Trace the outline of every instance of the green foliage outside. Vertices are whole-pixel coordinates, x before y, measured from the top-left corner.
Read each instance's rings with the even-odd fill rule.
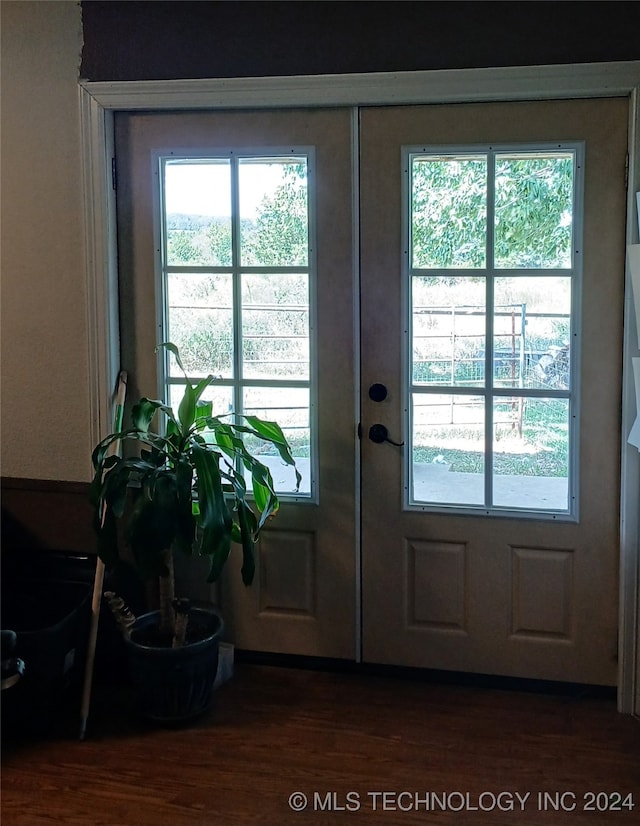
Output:
[[[571,248],[573,184],[573,159],[569,156],[531,157],[519,159],[499,155],[496,159],[495,198],[495,262],[497,267],[524,267],[545,268],[568,267],[571,263]],[[487,164],[484,158],[458,158],[434,159],[427,156],[417,156],[412,164],[412,266],[416,268],[480,268],[485,266],[487,221]]]
[[[284,165],[282,182],[275,190],[273,195],[264,199],[254,227],[248,227],[242,232],[241,255],[243,264],[261,266],[308,266],[308,202],[306,165],[300,163]]]
[[[246,266],[283,267],[283,274],[245,274],[242,278],[242,299],[243,363],[245,377],[308,378],[309,285],[307,275],[286,273],[288,267],[308,265],[308,219],[306,166],[300,162],[282,164],[282,181],[270,195],[265,196],[255,220],[244,219],[240,222],[239,245],[241,263]],[[223,274],[172,274],[169,278],[169,334],[179,347],[187,370],[193,375],[205,375],[208,371],[222,378],[232,378],[233,340],[233,297],[231,276]],[[233,261],[231,219],[169,213],[167,217],[167,260],[169,265],[232,267]]]
[[[486,265],[486,160],[481,157],[435,159],[416,155],[412,168],[412,267],[424,269],[470,269],[469,276],[422,273],[420,300],[424,305],[449,301],[457,305],[477,304],[485,282],[478,270]],[[570,155],[496,157],[494,256],[499,268],[568,268],[571,264],[573,180],[573,159]],[[279,273],[242,275],[242,341],[245,376],[257,378],[308,378],[309,286],[306,274]],[[170,297],[170,336],[180,348],[187,371],[194,376],[208,373],[232,380],[233,326],[233,298],[230,274],[170,276],[176,286]],[[239,246],[242,265],[282,268],[308,265],[308,201],[306,167],[300,163],[284,163],[281,181],[263,200],[254,219],[241,221]],[[567,419],[557,420],[557,413],[540,406],[535,415],[524,418],[520,447],[495,453],[495,471],[527,475],[567,476]],[[167,252],[169,265],[232,267],[232,228],[230,219],[174,214],[167,216]],[[458,471],[481,472],[483,452],[446,447],[452,428],[415,434],[414,461],[431,462],[440,455]],[[471,337],[467,345],[461,344],[454,363],[456,384],[482,378],[482,340]],[[535,353],[568,337],[568,320],[558,319],[531,323],[527,330],[529,348]],[[519,278],[516,290],[510,294],[508,284],[496,299],[506,303],[528,302],[530,313],[541,291],[550,294],[551,281],[542,289],[531,282],[527,295]],[[417,354],[416,380],[431,381],[441,368],[433,343]],[[308,444],[308,433],[292,430],[287,437],[303,452]],[[561,286],[563,306],[570,299]]]

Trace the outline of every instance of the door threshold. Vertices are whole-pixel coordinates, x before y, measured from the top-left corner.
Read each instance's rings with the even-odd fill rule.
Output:
[[[378,677],[445,685],[563,696],[579,699],[607,699],[615,702],[617,694],[616,686],[609,686],[495,675],[369,663],[360,663],[345,659],[253,651],[236,649],[234,656],[237,663],[354,675]]]

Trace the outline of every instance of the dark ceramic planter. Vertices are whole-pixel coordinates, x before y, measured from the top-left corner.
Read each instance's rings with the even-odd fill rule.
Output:
[[[223,628],[222,617],[211,609],[193,608],[191,612],[190,623],[203,627],[205,638],[179,648],[157,647],[148,642],[148,635],[158,626],[159,610],[140,616],[125,637],[131,675],[137,696],[137,705],[141,714],[150,719],[166,723],[187,722],[206,711],[212,700],[213,687],[217,671],[219,643]]]

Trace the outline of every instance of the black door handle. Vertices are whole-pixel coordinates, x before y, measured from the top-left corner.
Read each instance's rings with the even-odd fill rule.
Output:
[[[388,430],[384,424],[373,424],[369,430],[369,439],[375,443],[379,444],[386,442],[396,446],[403,446],[404,442],[399,443],[394,441],[389,438]]]

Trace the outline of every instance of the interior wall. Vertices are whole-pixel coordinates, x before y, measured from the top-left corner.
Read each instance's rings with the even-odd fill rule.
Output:
[[[381,71],[483,65],[616,60],[639,56],[634,26],[629,24],[634,3],[582,3],[577,25],[574,3],[414,3],[314,2],[98,2],[6,0],[0,4],[2,48],[2,377],[2,475],[7,477],[80,481],[89,478],[90,415],[83,237],[83,213],[77,79],[79,74],[92,80]]]
[[[90,424],[79,100],[77,84],[82,43],[81,7],[77,2],[12,2],[0,2],[2,97],[1,176],[2,237],[0,271],[2,290],[1,323],[1,372],[2,476],[12,477],[84,481],[90,476]]]

